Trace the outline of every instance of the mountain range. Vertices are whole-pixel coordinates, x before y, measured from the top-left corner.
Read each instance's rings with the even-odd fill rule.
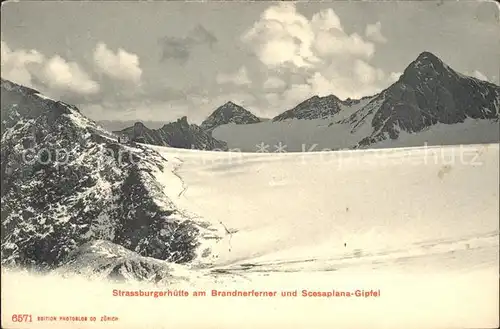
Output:
[[[116,253],[102,269],[93,269],[97,272],[105,270],[111,275],[126,277],[127,270],[135,274],[169,263],[186,263],[196,258],[205,237],[214,235],[207,224],[198,221],[185,214],[175,206],[165,191],[178,180],[172,170],[172,162],[151,149],[135,143],[124,144],[118,143],[117,138],[81,114],[77,107],[42,96],[38,91],[1,79],[1,182],[1,242],[2,264],[35,269],[39,271],[66,267],[80,260],[100,258],[93,253],[103,253],[103,247]],[[96,240],[103,240],[108,244],[88,245]],[[122,248],[127,249],[128,257],[120,257]]]
[[[138,137],[146,143],[193,149],[257,151],[256,144],[286,145],[288,151],[331,149],[377,148],[381,147],[484,143],[498,142],[500,138],[498,125],[500,102],[500,86],[458,73],[431,52],[423,52],[406,68],[398,80],[378,94],[357,99],[340,100],[336,95],[314,96],[269,120],[263,120],[237,104],[229,102],[216,109],[201,125],[188,125],[185,117],[160,129],[150,130],[138,123],[119,132],[133,138]]]
[[[257,143],[284,143],[289,151],[349,148],[371,148],[393,146],[412,146],[425,141],[430,144],[499,143],[500,87],[456,72],[431,53],[423,52],[411,63],[396,82],[378,94],[356,100],[341,100],[333,95],[323,97],[315,96],[270,120],[263,120],[230,101],[216,110],[201,125],[189,124],[186,116],[155,130],[139,123],[117,132],[109,132],[97,123],[85,117],[77,107],[45,96],[33,89],[2,79],[1,84],[1,239],[1,265],[46,270],[57,270],[66,273],[90,273],[105,278],[151,280],[155,282],[169,282],[175,264],[211,258],[210,242],[224,236],[224,229],[187,214],[172,201],[174,188],[184,184],[176,172],[176,159],[168,159],[143,143],[182,148],[254,151]],[[131,141],[124,143],[119,141],[118,137],[126,137]]]
[[[130,140],[148,144],[163,146],[168,146],[178,148],[209,150],[216,150],[227,151],[227,143],[213,138],[209,132],[194,124],[189,124],[186,115],[176,121],[169,123],[158,129],[150,129],[140,122],[135,123],[133,126],[113,133],[129,138]]]

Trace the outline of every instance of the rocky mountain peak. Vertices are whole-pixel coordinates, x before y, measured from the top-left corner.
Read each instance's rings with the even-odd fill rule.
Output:
[[[437,56],[432,53],[428,51],[423,51],[423,52],[419,54],[415,61],[416,62],[423,62],[438,63],[443,64],[443,63]]]
[[[229,101],[227,102],[224,104],[223,103],[223,107],[241,107],[235,103],[231,101]]]
[[[205,130],[210,131],[221,125],[230,123],[239,124],[248,124],[257,123],[261,121],[260,119],[249,111],[231,101],[228,101],[223,105],[219,107],[205,120],[201,123],[201,128]]]
[[[159,129],[150,129],[141,123],[137,123],[133,126],[114,132],[120,135],[124,135],[133,141],[140,141],[140,143],[163,146],[168,146],[176,148],[196,149],[207,150],[226,150],[227,146],[225,142],[215,139],[208,133],[195,124],[189,124],[187,116],[183,116],[175,121],[167,123]]]
[[[322,119],[331,117],[340,111],[340,105],[344,103],[335,95],[331,94],[326,96],[321,97],[316,95],[304,101],[291,110],[286,111],[272,119],[275,121],[282,121],[288,119],[305,119],[309,120],[316,119]]]
[[[189,125],[188,121],[187,116],[182,116],[181,118],[177,119],[177,121],[176,122],[184,126],[189,126]]]
[[[381,93],[371,102],[380,104],[377,110],[372,109],[373,117],[371,124],[373,128],[373,135],[361,141],[360,145],[366,146],[385,139],[397,139],[402,131],[409,133],[417,133],[439,123],[448,125],[462,123],[467,119],[482,120],[498,120],[500,100],[500,87],[494,84],[478,80],[458,73],[433,54],[429,52],[423,52],[407,67],[399,80]]]
[[[248,111],[239,105],[231,101],[229,101],[224,104],[218,108],[213,112],[218,114],[219,115],[231,116],[237,113],[243,113],[248,112]]]
[[[454,79],[458,77],[456,73],[451,69],[440,59],[435,55],[427,51],[421,53],[416,59],[407,66],[400,78],[401,81],[411,84],[415,84],[424,82],[427,83],[431,80],[436,79]]]

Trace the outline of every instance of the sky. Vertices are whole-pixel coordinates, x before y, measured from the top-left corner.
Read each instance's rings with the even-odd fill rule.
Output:
[[[2,3],[1,38],[1,77],[34,88],[49,96],[77,105],[83,113],[95,120],[111,120],[168,122],[186,115],[191,123],[199,123],[218,107],[230,100],[263,117],[272,117],[289,109],[310,97],[333,94],[342,99],[372,95],[388,87],[421,52],[429,50],[458,72],[499,84],[500,71],[499,6],[492,2],[451,1],[337,2],[158,2],[100,2],[96,1],[40,2],[20,2]]]

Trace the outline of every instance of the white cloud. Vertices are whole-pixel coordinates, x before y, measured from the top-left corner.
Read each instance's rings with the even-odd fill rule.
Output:
[[[266,65],[270,67],[281,66],[285,64],[292,64],[297,67],[314,67],[326,57],[339,56],[358,56],[369,59],[374,53],[374,45],[370,42],[364,40],[356,33],[349,35],[344,32],[339,18],[332,9],[323,10],[315,14],[310,21],[295,10],[295,4],[283,3],[269,7],[263,14],[258,21],[242,36],[242,40],[252,46],[259,59]]]
[[[57,55],[46,62],[41,73],[41,79],[49,88],[57,90],[66,90],[81,94],[93,94],[99,92],[99,84],[91,79],[86,72],[81,69],[77,63],[73,62],[68,62],[61,57]]]
[[[270,104],[272,104],[276,105],[280,100],[280,95],[277,93],[269,93],[265,95],[265,97],[266,101]]]
[[[60,56],[56,55],[49,59],[39,52],[35,50],[28,51],[23,49],[13,50],[3,41],[1,43],[1,67],[2,77],[17,83],[30,87],[40,89],[39,87],[48,88],[47,93],[57,96],[61,93],[69,92],[86,95],[97,93],[100,88],[99,84],[90,78],[90,76],[75,62],[68,62]],[[34,85],[34,80],[41,82],[45,86],[38,86]]]
[[[488,77],[484,74],[481,72],[477,70],[474,71],[472,76],[478,79],[485,81],[489,81]]]
[[[378,81],[383,80],[385,76],[384,72],[380,69],[375,68],[367,63],[361,60],[357,59],[354,63],[354,72],[358,81],[364,84],[372,84]]]
[[[101,42],[95,48],[93,56],[95,64],[102,73],[114,79],[119,80],[136,83],[140,82],[142,71],[139,64],[139,57],[135,54],[130,53],[120,48],[115,53],[107,47],[107,45]]]
[[[314,48],[319,56],[326,56],[330,57],[335,56],[353,56],[365,58],[371,58],[375,52],[375,48],[372,43],[364,41],[358,34],[354,33],[348,36],[339,30],[335,31],[322,31],[317,34],[314,44]]]
[[[260,60],[266,65],[270,67],[280,66],[284,64],[291,63],[299,67],[310,66],[318,60],[313,54],[311,50],[311,46],[314,39],[314,34],[310,22],[303,16],[298,14],[293,4],[283,3],[282,4],[270,7],[264,11],[259,20],[242,37],[243,41],[250,44],[254,49]]]
[[[343,31],[341,24],[340,19],[332,9],[327,9],[321,11],[312,16],[311,25],[315,31],[325,31],[336,30]]]
[[[389,76],[389,82],[393,83],[397,81],[401,77],[402,73],[403,72],[391,72]]]
[[[382,34],[381,29],[381,23],[380,21],[374,24],[368,24],[365,29],[365,36],[371,40],[381,43],[385,43],[388,41],[386,37]]]
[[[348,34],[343,27],[340,19],[333,9],[326,9],[314,14],[310,20],[298,12],[293,3],[282,3],[278,5],[273,5],[263,12],[259,19],[242,37],[242,41],[250,46],[261,62],[269,68],[285,75],[292,72],[302,74],[304,81],[297,84],[288,82],[289,88],[279,95],[284,104],[291,104],[305,99],[314,95],[326,95],[333,94],[341,98],[358,97],[376,93],[389,84],[390,78],[386,73],[370,64],[376,48],[373,38],[380,42],[384,38],[380,32],[381,24],[377,23],[367,27],[367,33],[373,40],[369,40],[356,33]],[[264,88],[271,87],[271,81],[266,81]],[[275,101],[275,95],[270,98]]]
[[[289,109],[295,107],[299,103],[310,97],[314,94],[313,87],[309,84],[292,84],[287,90],[282,93],[282,99],[283,105],[285,109]]]
[[[464,73],[465,75],[473,77],[480,80],[497,84],[499,84],[500,81],[498,76],[494,75],[491,75],[489,76],[478,70],[473,70],[475,71],[465,71]]]
[[[222,84],[233,84],[241,86],[242,85],[247,85],[251,84],[251,80],[249,79],[248,74],[246,67],[242,66],[237,72],[229,74],[219,73],[216,78],[217,83]]]
[[[27,51],[22,49],[14,51],[3,41],[1,41],[1,73],[2,77],[17,83],[30,87],[34,87],[32,83],[32,74],[29,69],[30,64],[42,64],[45,58],[38,52],[34,50]]]
[[[286,83],[281,79],[277,77],[271,76],[273,77],[270,77],[264,82],[263,87],[266,89],[277,89],[282,88],[286,86]]]

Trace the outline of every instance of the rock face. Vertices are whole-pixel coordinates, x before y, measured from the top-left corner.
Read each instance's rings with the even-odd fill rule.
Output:
[[[500,87],[494,84],[463,75],[455,71],[430,52],[422,52],[404,71],[399,80],[377,95],[364,97],[358,100],[347,99],[342,101],[334,95],[322,97],[315,96],[273,118],[273,123],[289,120],[317,120],[317,130],[322,130],[326,124],[331,130],[331,134],[321,132],[332,140],[322,140],[321,144],[333,149],[344,148],[357,148],[384,147],[382,142],[398,140],[402,134],[416,136],[423,132],[433,145],[448,144],[452,138],[443,138],[444,134],[438,131],[443,129],[443,125],[461,127],[456,129],[466,129],[469,138],[463,138],[459,140],[471,143],[491,143],[498,142],[500,138],[495,132],[498,128],[499,111],[500,105]],[[306,135],[315,135],[312,125],[295,122],[296,129],[303,129]],[[485,127],[490,130],[486,133],[478,131]],[[415,142],[425,137],[413,139]],[[284,128],[276,127],[277,131]],[[453,134],[460,134],[457,130]],[[411,138],[406,138],[410,142]]]
[[[292,109],[288,110],[273,118],[272,121],[276,122],[291,119],[308,120],[333,118],[338,114],[345,111],[345,109],[353,108],[357,105],[374,96],[369,96],[358,99],[351,99],[341,100],[334,95],[329,95],[324,97],[314,96],[304,101]]]
[[[150,129],[145,126],[142,122],[136,122],[132,127],[126,128],[120,131],[114,132],[119,135],[123,135],[129,138],[129,140],[148,144],[164,146],[168,146],[168,143],[160,137],[156,130]]]
[[[323,97],[315,96],[301,103],[294,108],[290,110],[286,111],[272,119],[274,121],[281,121],[289,119],[305,119],[309,120],[314,119],[323,119],[331,117],[338,113],[341,109],[342,100],[333,95]]]
[[[103,240],[95,240],[82,245],[70,253],[61,266],[55,272],[64,276],[81,275],[86,277],[98,279],[104,279],[121,282],[139,281],[157,284],[169,284],[176,283],[183,280],[183,278],[172,274],[175,270],[175,264],[152,258],[140,256],[140,255],[116,244]]]
[[[434,55],[428,52],[423,52],[406,69],[398,81],[379,94],[371,103],[378,104],[373,110],[373,116],[371,123],[373,130],[372,134],[360,141],[359,146],[366,146],[385,139],[397,139],[400,132],[417,133],[439,123],[450,125],[463,122],[468,118],[475,119],[498,120],[500,104],[500,87],[494,84],[462,75],[456,72]],[[355,113],[351,119],[363,112],[369,113],[362,108],[359,113]]]
[[[149,144],[163,146],[168,146],[176,148],[180,148],[206,150],[227,150],[227,146],[225,142],[214,139],[211,135],[195,124],[189,124],[185,116],[176,121],[166,124],[161,129],[149,129],[139,122],[133,126],[115,133],[126,136],[133,141]]]
[[[1,240],[2,264],[39,269],[50,269],[60,266],[72,252],[84,244],[98,239],[108,241],[135,252],[140,256],[149,257],[181,263],[190,261],[195,257],[205,225],[195,222],[181,213],[166,195],[164,182],[175,178],[174,174],[166,169],[167,160],[153,150],[137,145],[127,145],[119,144],[97,125],[86,118],[73,106],[46,98],[33,90],[2,79],[1,84],[2,141],[1,146]]]
[[[242,107],[232,102],[228,102],[221,106],[214,111],[207,119],[202,122],[201,127],[203,130],[211,132],[212,131],[219,126],[231,123],[238,124],[238,125],[245,124],[249,124],[258,123],[262,120],[250,112]]]

